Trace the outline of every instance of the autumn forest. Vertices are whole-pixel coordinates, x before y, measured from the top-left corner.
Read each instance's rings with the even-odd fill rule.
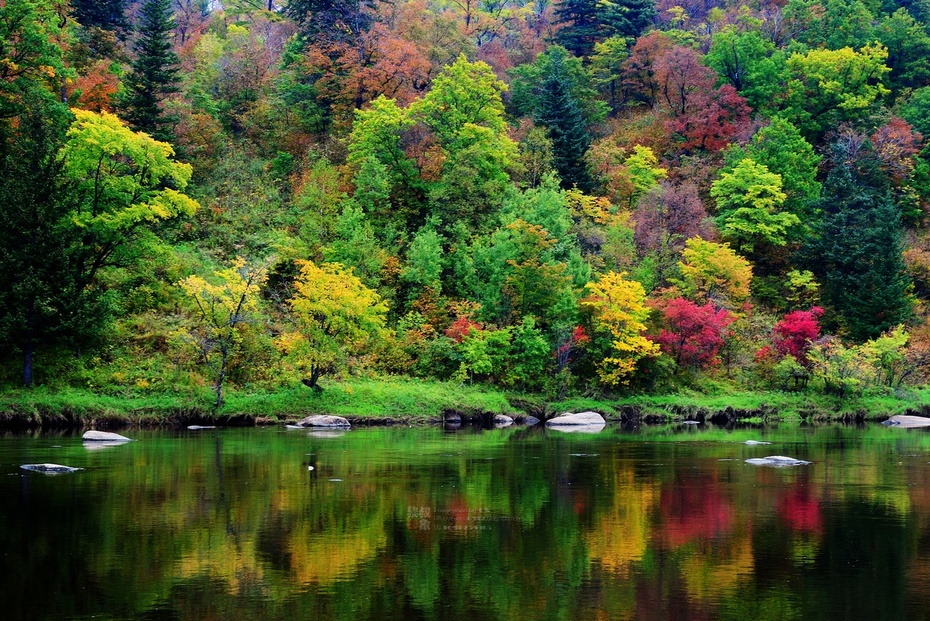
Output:
[[[930,0],[141,0],[0,0],[0,386],[130,395],[194,395],[220,409],[230,394],[300,389],[308,397],[361,378],[402,377],[546,397],[769,391],[841,397],[912,394],[930,380]]]

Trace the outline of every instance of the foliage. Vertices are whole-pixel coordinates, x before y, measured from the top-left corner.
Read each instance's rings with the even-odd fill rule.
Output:
[[[310,261],[298,261],[299,273],[293,284],[294,292],[287,305],[292,313],[293,328],[277,336],[276,344],[296,370],[305,375],[305,384],[317,390],[321,375],[334,373],[345,365],[346,355],[358,351],[372,340],[378,338],[384,326],[386,307],[377,294],[363,285],[359,279],[339,264],[325,264],[318,266]]]
[[[185,340],[196,347],[202,362],[209,367],[214,376],[214,389],[216,396],[214,406],[217,410],[223,406],[223,389],[230,367],[243,343],[245,330],[257,320],[259,311],[259,291],[267,276],[265,267],[249,266],[241,256],[235,260],[230,267],[214,272],[214,279],[218,284],[213,284],[198,276],[192,275],[180,281],[178,285],[193,304],[194,323]]]
[[[661,330],[655,340],[661,345],[663,352],[673,357],[679,366],[702,367],[715,363],[729,331],[728,327],[736,319],[724,309],[717,309],[709,302],[703,306],[699,306],[692,301],[681,298],[675,298],[667,303],[663,309],[663,315],[666,327]]]
[[[168,37],[174,26],[171,0],[145,0],[141,8],[141,21],[139,27],[139,35],[134,45],[136,57],[126,81],[127,95],[121,103],[127,121],[134,129],[145,132],[159,140],[170,140],[173,135],[170,127],[177,120],[163,110],[165,97],[179,90],[178,83],[179,60],[173,49]]]
[[[718,308],[739,309],[749,296],[749,288],[752,277],[752,268],[748,261],[738,255],[726,244],[719,244],[696,238],[686,240],[686,247],[682,254],[682,259],[679,263],[682,278],[673,280],[682,294],[686,297],[700,303],[713,302]]]
[[[783,356],[789,355],[803,364],[807,361],[807,352],[820,335],[820,327],[818,320],[823,313],[823,309],[819,307],[814,307],[807,311],[796,310],[785,315],[774,327],[774,344],[778,352]]]
[[[610,336],[610,355],[598,364],[598,376],[605,385],[612,386],[627,384],[639,361],[658,354],[659,346],[642,335],[646,328],[645,321],[649,314],[645,304],[645,292],[638,282],[627,280],[624,273],[609,272],[586,286],[586,295],[580,302],[581,308],[591,314],[595,329]]]

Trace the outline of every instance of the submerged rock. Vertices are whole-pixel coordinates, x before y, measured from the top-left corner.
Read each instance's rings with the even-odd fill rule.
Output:
[[[24,464],[19,467],[24,470],[48,474],[57,474],[70,473],[82,470],[82,468],[70,467],[62,465],[50,463],[44,463],[40,464]]]
[[[761,441],[752,440],[748,440],[743,443],[750,446],[765,445],[769,445],[773,444],[771,442]]]
[[[348,420],[344,417],[327,415],[313,415],[304,418],[297,423],[297,427],[304,428],[312,427],[317,428],[348,428],[351,426]]]
[[[189,430],[197,430],[216,429],[216,426],[210,426],[194,425],[190,425],[186,427]]]
[[[917,416],[901,415],[896,415],[881,423],[886,426],[892,426],[906,429],[926,427],[930,426],[930,418]]]
[[[99,431],[93,430],[89,430],[83,434],[82,438],[84,441],[105,442],[129,442],[131,439],[116,433]]]
[[[604,426],[606,423],[605,419],[599,414],[595,412],[588,411],[579,413],[566,413],[548,420],[545,425],[548,427],[563,427],[586,426]]]
[[[745,460],[745,463],[753,465],[779,467],[785,467],[805,465],[812,463],[812,462],[784,456],[768,456],[763,458],[753,458]]]
[[[514,419],[509,416],[501,414],[496,414],[493,419],[493,426],[496,428],[501,428],[505,427],[510,426],[514,423]]]

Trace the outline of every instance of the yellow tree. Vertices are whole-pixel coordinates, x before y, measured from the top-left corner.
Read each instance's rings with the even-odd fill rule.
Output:
[[[300,372],[308,376],[302,382],[315,390],[319,390],[318,381],[323,374],[330,373],[343,364],[347,353],[360,350],[383,330],[387,307],[378,294],[365,286],[351,271],[337,263],[317,265],[310,261],[299,261],[300,272],[294,283],[294,294],[288,302],[295,329],[284,333],[276,339],[276,345],[294,364]]]
[[[659,346],[642,335],[646,328],[645,323],[650,311],[645,305],[645,291],[640,283],[625,278],[625,273],[608,272],[597,281],[586,285],[587,296],[580,301],[581,308],[591,313],[594,319],[596,330],[610,334],[612,355],[598,363],[598,373],[602,382],[609,385],[626,384],[638,361],[644,358],[659,355]]]
[[[752,268],[749,262],[731,249],[728,244],[718,244],[695,237],[687,240],[679,265],[681,272],[681,279],[671,281],[676,285],[683,296],[699,303],[713,302],[718,308],[737,309],[749,298]]]
[[[215,408],[219,409],[223,403],[223,386],[228,373],[229,365],[243,342],[243,331],[259,311],[258,297],[260,288],[266,278],[266,269],[262,267],[250,267],[242,257],[235,260],[229,268],[215,271],[214,276],[217,284],[213,284],[198,276],[191,276],[179,282],[179,286],[193,303],[195,308],[196,323],[187,336],[196,347],[203,363],[214,373]]]

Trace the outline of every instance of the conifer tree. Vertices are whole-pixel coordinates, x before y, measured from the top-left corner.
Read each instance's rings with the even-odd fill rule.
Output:
[[[591,56],[595,44],[613,36],[634,37],[642,33],[649,24],[655,14],[655,0],[616,0],[610,3],[598,0],[563,0],[555,9],[556,23],[563,26],[556,34],[555,41],[569,50],[577,56]]]
[[[562,187],[569,189],[575,185],[583,191],[589,191],[593,183],[584,158],[591,140],[581,108],[571,93],[572,85],[569,79],[561,56],[555,56],[541,87],[536,112],[535,122],[539,125],[547,128],[552,145],[554,165],[561,179]]]
[[[170,0],[146,0],[142,6],[140,23],[137,28],[138,37],[134,45],[136,57],[132,64],[132,69],[126,81],[127,93],[122,103],[123,116],[133,129],[145,132],[158,140],[171,141],[172,137],[171,125],[174,119],[163,111],[162,102],[167,95],[178,91],[179,60],[173,49],[169,39],[174,23]]]
[[[125,0],[71,0],[72,13],[79,23],[86,28],[98,28],[116,32],[122,36],[129,28],[125,15]]]
[[[826,179],[821,205],[825,214],[817,239],[810,244],[812,264],[823,278],[823,298],[841,317],[845,328],[854,340],[863,341],[877,337],[910,317],[912,303],[908,294],[909,283],[903,259],[903,229],[899,210],[885,191],[870,186],[849,165],[837,165]]]

